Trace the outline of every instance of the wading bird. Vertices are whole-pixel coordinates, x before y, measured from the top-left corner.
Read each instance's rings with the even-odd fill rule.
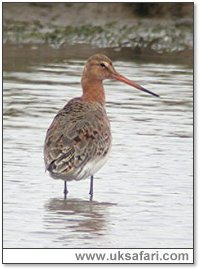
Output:
[[[74,98],[67,103],[56,115],[47,132],[44,147],[44,158],[46,170],[50,173],[51,177],[64,180],[64,196],[66,197],[68,192],[67,187],[67,181],[84,179],[90,177],[90,188],[89,192],[91,201],[93,196],[93,175],[106,163],[111,146],[111,136],[110,125],[105,108],[105,94],[103,84],[104,79],[115,79],[154,96],[159,97],[158,95],[146,89],[118,73],[113,66],[111,60],[106,56],[101,54],[97,54],[90,57],[87,61],[82,74],[81,83],[83,93],[81,97]]]

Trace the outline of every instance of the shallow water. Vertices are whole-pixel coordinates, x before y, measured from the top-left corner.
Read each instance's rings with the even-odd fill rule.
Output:
[[[57,111],[70,99],[81,94],[79,83],[84,61],[71,59],[42,61],[22,65],[16,51],[12,55],[11,64],[4,71],[4,135],[4,182],[3,186],[4,208],[4,248],[91,248],[95,247],[142,248],[178,248],[182,247],[191,248],[193,244],[192,222],[193,202],[193,151],[192,139],[193,133],[192,94],[192,69],[184,65],[162,64],[128,61],[115,61],[114,65],[118,71],[160,95],[160,99],[150,96],[121,83],[109,80],[105,82],[107,102],[107,111],[111,121],[113,141],[112,151],[109,159],[105,166],[95,175],[94,198],[93,203],[88,200],[89,180],[68,183],[70,194],[66,202],[63,198],[63,182],[58,180],[52,180],[44,170],[43,155],[43,145],[46,131]]]

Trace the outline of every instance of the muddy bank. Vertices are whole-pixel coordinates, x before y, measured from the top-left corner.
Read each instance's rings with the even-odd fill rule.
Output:
[[[193,38],[193,32],[192,3],[168,5],[163,3],[162,5],[150,5],[146,4],[142,6],[137,4],[107,3],[52,3],[3,3],[3,40],[5,45],[16,44],[34,44],[40,46],[45,44],[54,49],[61,49],[67,46],[86,44],[95,49],[100,49],[111,48],[115,51],[131,51],[131,53],[138,56],[145,55],[160,57],[185,58],[186,62],[192,62]]]
[[[170,19],[174,19],[193,18],[193,3],[71,3],[3,3],[3,20],[11,20],[31,23],[29,22],[38,21],[43,25],[47,26],[52,23],[59,26],[87,24],[99,25],[103,25],[106,23],[115,21],[122,24],[128,24],[133,18]]]

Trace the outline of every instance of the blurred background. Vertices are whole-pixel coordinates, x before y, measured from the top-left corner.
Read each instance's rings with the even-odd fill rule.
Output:
[[[193,244],[193,3],[23,3],[3,2],[3,122],[4,180],[3,184],[4,210],[4,248],[45,248],[101,247],[136,248],[192,248]],[[160,98],[152,97],[114,80],[105,80],[106,100],[106,109],[111,123],[113,142],[110,158],[103,168],[95,175],[94,201],[89,203],[88,196],[89,180],[69,183],[69,198],[63,201],[63,182],[51,179],[45,171],[43,159],[43,148],[46,132],[56,113],[71,99],[81,95],[80,81],[83,68],[87,58],[97,52],[103,53],[112,59],[117,71],[150,90],[160,95]]]
[[[177,61],[187,63],[192,63],[193,33],[193,3],[3,3],[3,30],[4,52],[5,57],[9,56],[13,44],[19,44],[24,46],[22,51],[18,46],[18,54],[22,53],[26,50],[40,50],[40,58],[48,57],[54,54],[70,57],[86,58],[93,53],[101,51],[109,53],[110,57],[126,57],[128,60],[131,57],[144,57],[147,59],[158,61],[162,58],[162,61]],[[38,52],[32,52],[29,57],[38,57]],[[57,49],[57,51],[51,50],[52,48]]]

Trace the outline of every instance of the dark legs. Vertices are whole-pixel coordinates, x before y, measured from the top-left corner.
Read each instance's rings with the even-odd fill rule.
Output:
[[[90,181],[90,191],[89,192],[90,196],[90,200],[92,200],[93,196],[93,176],[91,176]]]
[[[91,176],[90,181],[90,188],[89,193],[90,197],[90,201],[92,201],[93,197],[93,176]],[[67,197],[68,192],[67,185],[67,181],[64,181],[64,199],[68,198]]]
[[[67,181],[64,181],[64,199],[68,198],[67,197],[68,190],[67,189]]]

